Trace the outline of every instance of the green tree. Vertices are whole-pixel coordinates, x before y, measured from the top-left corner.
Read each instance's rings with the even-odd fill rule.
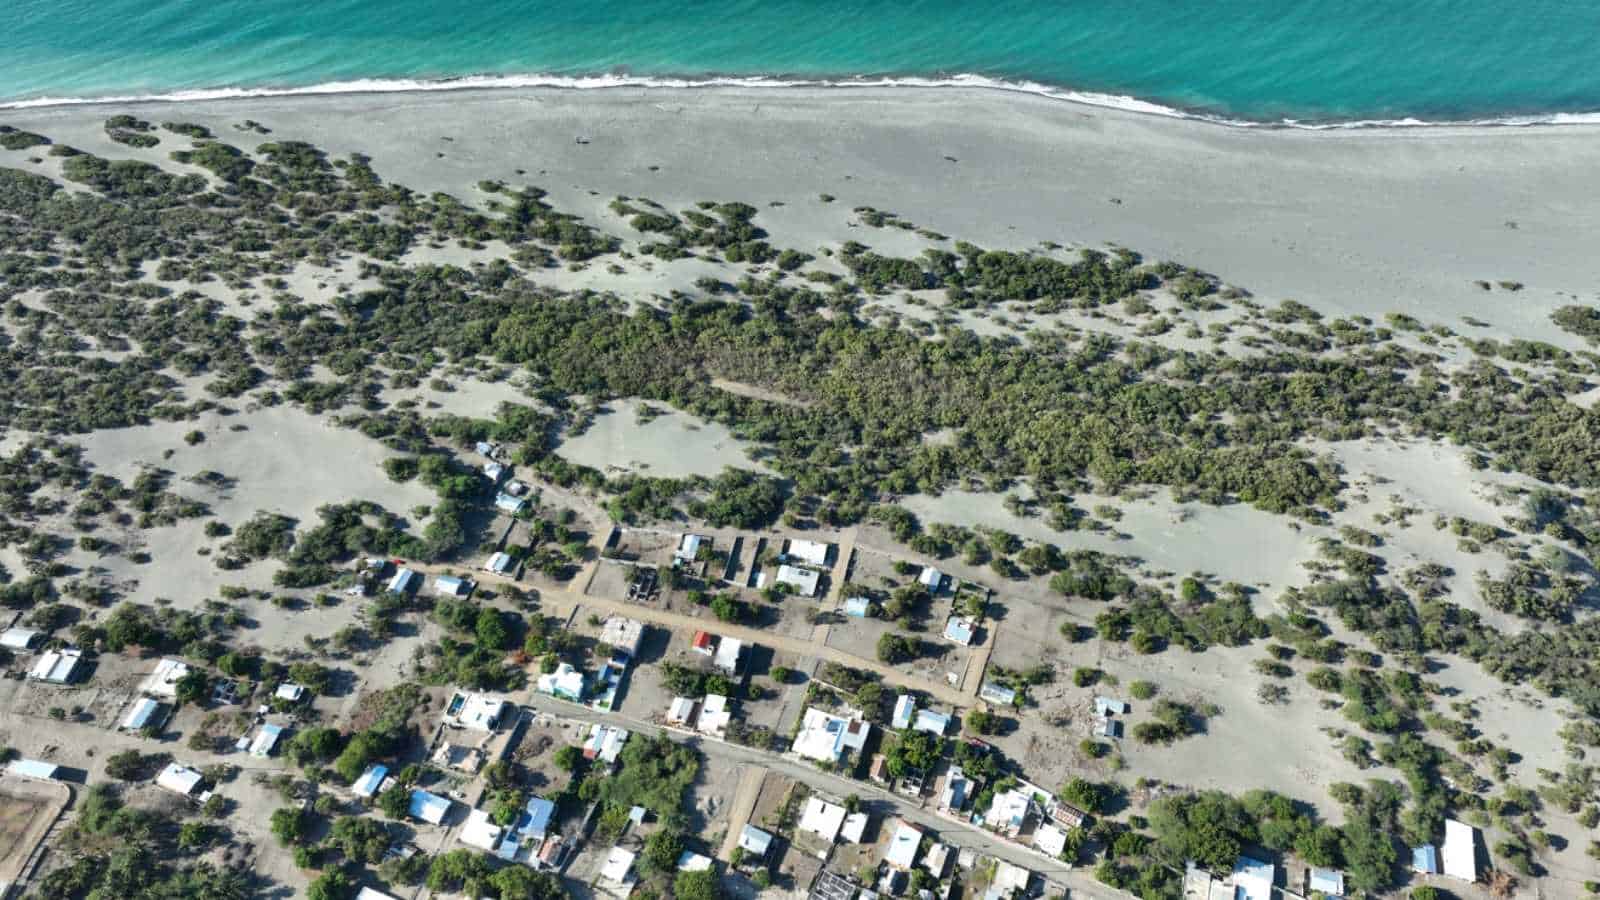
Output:
[[[175,695],[178,703],[202,703],[211,697],[211,679],[207,673],[198,669],[191,669],[175,683]]]
[[[563,745],[555,750],[552,759],[553,763],[562,771],[573,772],[580,766],[584,759],[581,749],[574,745]]]
[[[328,727],[316,727],[306,729],[296,734],[289,745],[287,755],[298,763],[303,765],[330,760],[339,754],[343,740],[342,734],[336,729]]]
[[[1104,798],[1102,790],[1098,785],[1080,777],[1073,777],[1062,786],[1060,796],[1062,800],[1091,814],[1100,812]]]
[[[146,765],[146,758],[136,750],[130,749],[113,754],[106,759],[106,772],[110,777],[126,781],[136,780],[142,776]]]
[[[709,870],[679,872],[673,881],[673,893],[675,900],[721,900],[723,894],[720,882],[715,873]]]
[[[1255,824],[1237,800],[1218,790],[1199,793],[1162,797],[1150,806],[1149,823],[1163,860],[1181,866],[1184,860],[1192,859],[1213,872],[1224,872],[1232,868],[1244,844],[1256,841]]]
[[[486,606],[481,609],[477,616],[474,630],[479,644],[487,649],[500,651],[508,649],[512,641],[512,636],[500,612],[496,608]]]
[[[877,645],[877,657],[879,661],[888,664],[897,664],[914,658],[916,654],[916,645],[915,640],[907,636],[887,632],[880,636]]]
[[[989,711],[979,708],[975,708],[967,713],[965,720],[966,728],[971,732],[986,735],[993,734],[998,726],[999,719]]]
[[[270,831],[283,845],[292,845],[301,842],[306,836],[309,826],[308,818],[301,809],[286,807],[274,811],[270,818]]]
[[[210,844],[215,835],[214,829],[206,823],[197,821],[187,821],[180,826],[177,843],[181,849],[190,850],[201,849]]]
[[[643,856],[646,867],[655,872],[671,872],[676,870],[678,860],[684,849],[684,844],[680,835],[674,829],[662,828],[653,833],[646,842]]]
[[[497,870],[487,878],[488,885],[499,900],[561,900],[565,895],[558,878],[548,873],[536,873],[524,866],[510,865]]]
[[[346,816],[336,820],[330,829],[329,842],[340,850],[346,858],[354,862],[372,864],[380,863],[391,841],[388,831],[379,821],[363,816]]]
[[[355,894],[356,887],[342,869],[329,869],[308,885],[306,894],[307,900],[347,900]]]
[[[381,792],[378,797],[378,805],[381,811],[390,818],[398,820],[406,818],[409,813],[411,788],[396,785]]]

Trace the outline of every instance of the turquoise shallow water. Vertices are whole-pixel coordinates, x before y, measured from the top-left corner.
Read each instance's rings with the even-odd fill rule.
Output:
[[[1463,120],[1541,118],[1600,110],[1600,69],[1592,49],[1600,43],[1600,3],[1589,0],[1343,0],[1339,2],[1292,0],[998,0],[986,3],[929,0],[579,0],[446,2],[439,0],[6,0],[0,19],[0,98],[8,101],[292,88],[365,80],[367,88],[399,88],[408,82],[482,75],[515,76],[681,78],[766,76],[773,79],[934,78],[989,79],[1056,91],[1093,92],[1105,103],[1125,97],[1201,114],[1248,121]]]

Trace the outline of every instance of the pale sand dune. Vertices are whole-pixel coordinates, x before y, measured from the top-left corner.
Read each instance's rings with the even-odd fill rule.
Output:
[[[146,465],[174,472],[169,491],[208,503],[216,519],[236,528],[261,509],[292,516],[306,529],[318,523],[317,506],[369,499],[406,518],[411,507],[437,502],[434,493],[418,483],[395,484],[386,477],[380,465],[390,454],[380,443],[294,408],[272,408],[227,417],[209,413],[192,422],[164,422],[147,426],[102,431],[83,441],[87,460],[98,470],[131,484]],[[181,608],[195,608],[207,599],[216,599],[220,586],[240,584],[269,590],[277,563],[260,563],[235,571],[224,571],[196,551],[227,540],[206,538],[203,518],[128,534],[137,537],[154,562],[141,566],[119,556],[100,557],[74,549],[71,560],[81,565],[104,567],[114,582],[140,582],[128,598],[145,602],[164,597]],[[220,492],[185,480],[207,468],[235,479],[233,486]],[[191,448],[182,438],[191,429],[203,430],[206,440]],[[126,537],[111,529],[104,535],[115,540]],[[240,424],[247,430],[230,430]]]
[[[779,244],[808,250],[851,237],[892,252],[910,253],[930,243],[898,229],[847,228],[853,206],[873,205],[948,235],[1004,246],[1117,243],[1206,269],[1271,301],[1292,296],[1326,311],[1374,315],[1399,310],[1433,321],[1476,315],[1500,332],[1572,343],[1545,318],[1566,291],[1591,297],[1600,264],[1588,242],[1600,221],[1600,206],[1581,188],[1600,159],[1593,127],[1385,129],[1326,132],[1226,128],[1200,122],[1155,118],[1028,96],[966,89],[620,89],[582,91],[528,90],[292,97],[138,106],[146,119],[180,118],[208,125],[224,139],[247,145],[282,137],[310,140],[337,153],[367,152],[381,174],[415,187],[471,197],[483,177],[542,185],[560,207],[619,226],[605,206],[616,194],[648,197],[674,209],[705,199],[749,201]],[[186,143],[163,132],[161,147],[139,152],[107,142],[100,122],[120,106],[18,110],[6,120],[88,149],[156,160]],[[1474,279],[1515,279],[1528,286],[1517,294],[1473,287]],[[671,267],[635,287],[661,293],[679,281]],[[248,116],[275,129],[266,137],[236,131],[232,125]],[[682,287],[703,273],[684,266]]]
[[[661,403],[649,404],[662,412],[652,420],[641,424],[637,416],[640,404],[632,399],[608,403],[610,411],[597,414],[592,425],[580,435],[565,440],[555,452],[572,462],[590,466],[612,475],[623,469],[634,474],[674,478],[695,475],[715,476],[728,466],[765,472],[764,467],[749,458],[745,451],[747,444],[734,437],[724,425],[702,420]]]
[[[1175,505],[1164,491],[1147,500],[1130,502],[1096,496],[1080,497],[1080,505],[1113,507],[1122,511],[1122,519],[1110,524],[1113,530],[1131,536],[1120,540],[1109,531],[1058,532],[1050,528],[1043,517],[1017,517],[1004,508],[1004,495],[952,490],[938,496],[914,495],[898,501],[924,521],[998,528],[1030,540],[1053,543],[1065,549],[1090,549],[1113,555],[1138,557],[1151,569],[1186,575],[1199,572],[1254,586],[1271,586],[1270,598],[1284,587],[1306,583],[1309,579],[1298,562],[1316,557],[1314,538],[1323,531],[1309,527],[1297,532],[1288,518],[1267,513],[1244,504],[1213,506],[1196,503]]]

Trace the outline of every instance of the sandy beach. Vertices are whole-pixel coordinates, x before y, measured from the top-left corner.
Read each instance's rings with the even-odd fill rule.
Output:
[[[561,205],[595,219],[616,194],[647,197],[675,209],[698,200],[739,200],[763,207],[760,220],[780,244],[806,249],[852,237],[886,252],[915,252],[927,243],[906,230],[848,228],[852,208],[865,205],[891,211],[922,227],[999,247],[1118,244],[1206,270],[1271,302],[1291,297],[1326,311],[1379,317],[1395,310],[1449,325],[1471,315],[1500,332],[1577,346],[1548,322],[1549,309],[1591,294],[1600,266],[1587,244],[1600,221],[1600,207],[1577,188],[1600,161],[1596,126],[1382,128],[1323,131],[1242,128],[1138,114],[1003,91],[950,88],[627,88],[586,90],[539,89],[297,96],[123,106],[78,106],[10,111],[3,120],[91,149],[165,160],[169,145],[142,151],[108,143],[100,124],[107,115],[130,108],[151,119],[176,117],[208,125],[225,139],[248,144],[267,139],[232,128],[247,117],[274,129],[273,136],[308,140],[332,151],[369,153],[381,174],[415,188],[466,195],[485,176],[540,185]],[[1478,282],[1521,281],[1522,291],[1482,290]],[[664,277],[641,288],[675,287]]]

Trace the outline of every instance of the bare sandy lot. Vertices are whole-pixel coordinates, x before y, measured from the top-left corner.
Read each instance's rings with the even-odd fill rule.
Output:
[[[626,472],[659,477],[683,477],[693,475],[716,475],[728,466],[757,470],[764,468],[749,458],[744,450],[749,445],[734,438],[727,428],[717,423],[704,421],[661,404],[647,404],[661,413],[641,424],[638,413],[641,403],[630,400],[609,403],[609,411],[600,413],[585,432],[562,443],[556,453],[569,460],[596,468],[610,475]]]
[[[1149,569],[1186,574],[1194,572],[1215,573],[1244,584],[1285,586],[1306,581],[1296,562],[1314,555],[1309,543],[1285,517],[1272,515],[1241,503],[1218,507],[1198,503],[1176,504],[1162,491],[1147,499],[1129,502],[1115,498],[1093,497],[1093,503],[1118,509],[1121,517],[1111,527],[1128,538],[1119,540],[1113,533],[1083,531],[1061,532],[1050,529],[1041,517],[1017,517],[1004,508],[1004,495],[951,490],[936,496],[918,495],[903,497],[901,504],[927,522],[940,522],[1003,529],[1030,540],[1057,544],[1064,549],[1090,549],[1114,555],[1139,557]]]
[[[53,823],[71,800],[71,791],[65,784],[38,782],[11,776],[0,777],[0,884],[13,884],[22,873],[30,856],[49,831]]]
[[[395,484],[386,477],[380,464],[392,454],[376,441],[295,408],[265,408],[229,416],[209,412],[193,422],[173,422],[98,432],[85,438],[86,457],[95,468],[130,484],[146,466],[172,471],[171,491],[207,504],[215,518],[235,528],[262,509],[292,517],[304,528],[317,524],[316,508],[329,503],[371,500],[404,517],[413,506],[435,503],[435,495],[418,483]],[[75,563],[104,568],[112,580],[133,585],[128,598],[147,602],[163,597],[186,609],[215,596],[222,584],[268,589],[278,564],[269,561],[228,572],[197,551],[225,541],[204,536],[205,519],[188,519],[174,525],[128,533],[127,540],[153,557],[150,564],[136,564],[121,556],[101,557],[76,551]],[[220,490],[186,480],[208,469],[225,475],[231,482]],[[191,430],[201,430],[205,439],[191,447],[183,438]],[[319,629],[328,623],[320,620],[306,626]]]

